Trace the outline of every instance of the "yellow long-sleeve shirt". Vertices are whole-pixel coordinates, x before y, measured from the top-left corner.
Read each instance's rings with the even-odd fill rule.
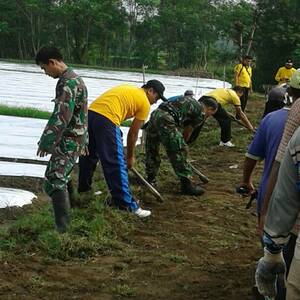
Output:
[[[289,81],[294,71],[296,71],[296,69],[295,68],[291,68],[289,69],[284,66],[279,68],[276,74],[275,79],[278,83],[279,85],[285,83]]]

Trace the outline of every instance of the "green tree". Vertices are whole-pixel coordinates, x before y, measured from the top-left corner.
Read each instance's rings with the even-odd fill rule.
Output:
[[[261,0],[256,2],[261,11],[261,15],[259,23],[259,30],[258,30],[255,43],[256,47],[256,54],[257,60],[256,64],[257,68],[256,76],[254,77],[256,85],[259,86],[265,83],[275,84],[274,76],[278,68],[284,64],[287,58],[291,57],[292,58],[300,63],[299,51],[300,41],[300,24],[298,21],[300,10],[300,2],[296,0],[280,0],[276,1],[266,0]]]

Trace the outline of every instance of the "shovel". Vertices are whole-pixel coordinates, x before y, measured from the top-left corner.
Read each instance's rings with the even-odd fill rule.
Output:
[[[162,196],[161,197],[160,193],[146,180],[133,166],[130,170],[135,174],[137,178],[139,178],[148,189],[160,202],[164,202],[164,200]]]
[[[193,166],[191,162],[189,162],[189,164],[193,172],[197,175],[198,175],[199,179],[204,183],[205,183],[205,184],[209,182],[209,180],[207,176],[206,176],[200,171],[195,167]]]

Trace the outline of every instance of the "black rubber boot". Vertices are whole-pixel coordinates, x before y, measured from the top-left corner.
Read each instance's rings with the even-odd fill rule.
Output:
[[[51,196],[54,214],[55,220],[56,228],[59,233],[63,233],[67,231],[67,229],[69,222],[69,214],[70,206],[68,193],[67,191],[57,190]]]
[[[205,190],[202,187],[198,186],[193,186],[191,180],[185,177],[183,177],[180,179],[181,183],[181,190],[183,194],[190,195],[196,195],[200,196],[200,195],[204,194]]]

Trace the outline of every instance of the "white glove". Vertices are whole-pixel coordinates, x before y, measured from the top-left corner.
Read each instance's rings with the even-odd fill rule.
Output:
[[[281,280],[285,283],[285,278],[286,266],[283,258],[282,251],[274,255],[265,248],[264,251],[264,256],[258,262],[256,271],[255,276],[256,283],[259,293],[265,296],[272,298],[276,296],[276,284],[277,280]]]

